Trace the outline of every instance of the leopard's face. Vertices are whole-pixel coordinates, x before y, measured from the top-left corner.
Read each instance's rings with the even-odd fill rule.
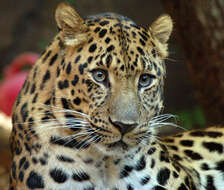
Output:
[[[64,108],[64,112],[55,113],[56,117],[66,126],[67,133],[73,137],[85,142],[85,146],[92,144],[107,154],[122,153],[133,147],[144,145],[148,143],[154,134],[154,130],[150,125],[150,120],[155,116],[159,114],[163,106],[163,86],[165,74],[164,59],[167,53],[162,47],[166,49],[166,44],[162,44],[149,30],[138,26],[132,20],[113,14],[107,14],[94,17],[90,17],[83,22],[85,33],[84,37],[79,34],[80,38],[80,43],[76,44],[75,39],[67,39],[63,41],[64,36],[63,34],[65,25],[59,24],[62,30],[59,40],[64,47],[62,60],[58,70],[55,88],[55,106]]]

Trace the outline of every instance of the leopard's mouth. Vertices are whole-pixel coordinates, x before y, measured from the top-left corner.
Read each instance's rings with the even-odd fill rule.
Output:
[[[110,130],[100,127],[96,125],[92,122],[90,123],[93,130],[97,130],[93,133],[103,138],[97,138],[99,139],[95,145],[106,154],[111,154],[115,152],[117,153],[121,153],[123,154],[137,147],[139,143],[136,142],[136,138],[131,139],[130,136],[128,139],[125,135],[119,134],[113,134]]]

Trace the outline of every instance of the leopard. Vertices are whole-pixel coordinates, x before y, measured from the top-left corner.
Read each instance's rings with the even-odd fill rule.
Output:
[[[168,56],[168,41],[173,29],[173,22],[170,16],[166,14],[160,16],[148,27],[140,26],[127,17],[113,13],[105,13],[85,17],[81,17],[73,7],[65,3],[60,3],[56,9],[55,16],[57,26],[59,31],[32,68],[14,104],[12,118],[13,127],[10,139],[12,158],[9,181],[9,190],[31,190],[35,189],[58,190],[224,190],[224,128],[216,126],[184,132],[161,138],[157,136],[158,131],[169,124],[176,126],[169,121],[171,114],[163,114],[164,90],[164,83],[166,75],[165,62]]]

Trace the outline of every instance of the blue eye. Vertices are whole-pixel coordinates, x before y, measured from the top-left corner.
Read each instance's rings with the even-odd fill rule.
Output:
[[[139,79],[139,86],[142,87],[146,87],[150,86],[152,82],[155,77],[154,75],[146,74],[142,74]]]
[[[92,71],[92,75],[95,81],[97,82],[101,82],[101,83],[105,81],[107,79],[107,75],[106,71],[105,71],[101,69],[96,69]]]

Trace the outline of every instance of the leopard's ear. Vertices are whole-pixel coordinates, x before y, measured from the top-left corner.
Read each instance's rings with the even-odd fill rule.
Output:
[[[62,4],[59,4],[56,10],[55,17],[57,24],[58,28],[62,31],[62,36],[66,45],[74,46],[79,44],[87,40],[87,34],[88,28],[84,21],[79,15],[72,7],[65,3],[60,3]]]
[[[149,29],[152,36],[156,45],[157,52],[158,52],[163,59],[167,57],[168,55],[168,50],[167,52],[168,46],[167,41],[169,40],[171,33],[173,29],[173,22],[170,16],[168,15],[163,15],[154,21]]]
[[[168,40],[170,36],[173,29],[173,22],[170,16],[168,15],[163,15],[161,16],[153,22],[150,28],[150,30],[153,36],[158,39],[160,43],[165,44]]]

